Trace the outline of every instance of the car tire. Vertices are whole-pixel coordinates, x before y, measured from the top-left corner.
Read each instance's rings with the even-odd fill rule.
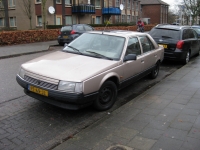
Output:
[[[154,68],[149,75],[149,76],[151,79],[155,79],[158,75],[160,67],[160,62],[157,62]]]
[[[115,83],[111,81],[106,81],[101,87],[99,91],[99,93],[98,98],[94,101],[94,105],[95,109],[100,110],[98,111],[102,111],[110,109],[114,104],[116,100],[117,94],[117,88]]]
[[[183,65],[187,64],[190,60],[190,52],[188,50],[187,52],[183,61],[182,60]]]

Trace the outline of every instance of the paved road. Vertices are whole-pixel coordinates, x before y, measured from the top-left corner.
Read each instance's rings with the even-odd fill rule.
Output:
[[[111,110],[103,112],[97,112],[91,107],[86,108],[78,111],[71,111],[62,109],[46,104],[27,96],[23,93],[23,89],[16,83],[15,77],[19,67],[22,63],[34,58],[50,52],[44,52],[46,53],[41,53],[21,56],[19,57],[4,59],[0,60],[0,70],[5,70],[0,72],[0,81],[1,85],[0,92],[0,150],[17,149],[35,149],[42,150],[47,149],[47,150],[51,149],[57,145],[61,143],[71,136],[79,132],[88,126],[92,124],[101,118],[112,113],[112,111],[129,101],[142,92],[155,84],[176,70],[176,69],[181,67],[181,64],[165,63],[161,66],[161,70],[159,75],[156,80],[151,80],[147,78],[141,80],[119,92],[117,101],[115,105]],[[59,50],[61,47],[52,48],[53,51]]]

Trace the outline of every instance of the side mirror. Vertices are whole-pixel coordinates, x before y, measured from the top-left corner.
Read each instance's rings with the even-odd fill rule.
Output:
[[[135,54],[127,54],[129,55],[125,56],[123,61],[126,62],[124,61],[137,60],[137,55]]]

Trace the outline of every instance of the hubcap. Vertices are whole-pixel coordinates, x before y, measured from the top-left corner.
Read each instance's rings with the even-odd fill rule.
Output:
[[[111,101],[112,95],[112,90],[107,87],[104,87],[106,88],[102,89],[100,97],[100,102],[101,104],[105,104]]]

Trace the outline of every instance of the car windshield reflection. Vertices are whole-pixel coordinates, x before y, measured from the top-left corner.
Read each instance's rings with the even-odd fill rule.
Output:
[[[124,46],[125,40],[125,38],[121,37],[108,35],[102,34],[96,34],[88,33],[84,33],[79,37],[65,47],[63,50],[64,51],[80,54],[86,55],[94,57],[104,56],[100,58],[106,58],[112,60],[119,60]],[[97,55],[98,54],[100,55]]]

